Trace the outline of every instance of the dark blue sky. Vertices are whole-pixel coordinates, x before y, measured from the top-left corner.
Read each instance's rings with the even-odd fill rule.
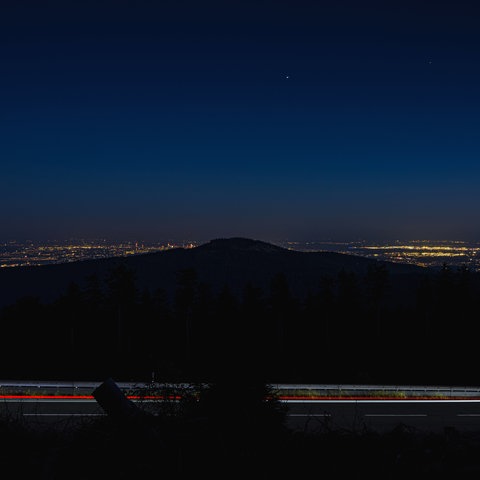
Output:
[[[64,1],[60,2],[9,0],[0,6],[0,154],[1,168],[0,239],[44,239],[77,237],[158,240],[170,238],[206,240],[217,237],[244,236],[266,240],[295,239],[480,239],[480,137],[480,11],[475,2],[416,2],[268,1]]]

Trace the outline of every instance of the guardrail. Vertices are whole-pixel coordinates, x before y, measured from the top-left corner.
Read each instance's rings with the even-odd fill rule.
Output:
[[[480,397],[480,387],[474,386],[442,386],[408,385],[387,385],[383,384],[369,385],[335,384],[322,384],[318,385],[312,384],[278,384],[271,387],[282,393],[290,391],[304,391],[310,394],[317,393],[321,395],[344,396],[348,395],[353,396],[370,395],[376,393],[380,393],[384,395],[401,396],[410,397],[415,396],[419,397],[424,396],[453,397]]]
[[[355,396],[378,394],[397,396],[428,396],[451,397],[480,397],[480,386],[443,386],[401,385],[387,385],[383,384],[369,385],[343,384],[270,384],[271,388],[280,394],[297,393],[302,392],[307,395]],[[90,381],[30,381],[0,380],[0,391],[11,390],[24,391],[34,394],[38,392],[50,394],[70,394],[77,395],[83,393],[89,394],[103,382]],[[187,388],[192,385],[186,383],[174,384],[158,382],[153,383],[137,382],[115,382],[121,390],[139,390],[143,388],[161,388],[166,385],[171,388],[180,389]]]

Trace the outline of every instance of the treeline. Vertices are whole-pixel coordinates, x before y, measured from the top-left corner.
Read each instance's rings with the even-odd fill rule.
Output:
[[[106,278],[88,277],[82,285],[70,284],[55,302],[44,304],[32,297],[24,298],[1,311],[2,340],[0,378],[17,378],[102,379],[109,375],[118,380],[210,381],[226,375],[233,377],[254,376],[271,383],[347,383],[423,383],[476,384],[477,330],[480,294],[477,275],[465,268],[453,269],[446,265],[437,273],[423,275],[415,289],[415,298],[409,305],[392,302],[394,285],[385,266],[378,262],[362,276],[343,270],[335,277],[319,277],[319,287],[301,300],[292,295],[286,276],[280,273],[272,277],[269,289],[262,289],[248,282],[239,296],[227,286],[216,292],[191,269],[179,271],[174,297],[168,297],[165,291],[139,290],[133,270],[121,265],[111,270]]]

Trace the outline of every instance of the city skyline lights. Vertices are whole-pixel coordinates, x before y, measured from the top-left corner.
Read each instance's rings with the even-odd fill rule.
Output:
[[[437,241],[417,240],[408,242],[398,241],[391,244],[382,243],[372,244],[362,241],[349,242],[313,241],[309,242],[286,240],[268,242],[288,249],[307,252],[333,252],[361,256],[378,260],[412,264],[425,267],[440,267],[445,264],[451,267],[466,267],[475,271],[480,271],[480,243],[471,243],[459,241]],[[0,268],[34,266],[135,255],[160,252],[176,248],[194,248],[203,244],[204,242],[192,240],[159,242],[130,241],[118,242],[103,240],[77,240],[73,241],[38,243],[13,241],[0,243]]]

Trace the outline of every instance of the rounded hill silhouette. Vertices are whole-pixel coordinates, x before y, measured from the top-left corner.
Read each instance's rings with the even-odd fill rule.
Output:
[[[283,253],[289,250],[263,241],[239,237],[234,237],[232,238],[222,238],[214,239],[207,243],[197,247],[200,250],[214,250],[218,251],[225,250],[239,250],[247,252]]]
[[[82,287],[89,276],[95,275],[102,282],[111,270],[121,265],[134,272],[137,285],[140,291],[163,289],[168,296],[173,294],[177,285],[179,274],[186,269],[195,270],[198,281],[209,285],[214,293],[227,286],[236,294],[241,295],[245,285],[249,283],[268,291],[273,277],[280,273],[284,274],[294,294],[303,299],[309,292],[317,290],[320,280],[326,276],[336,277],[341,271],[352,272],[362,277],[371,265],[378,264],[376,260],[353,255],[330,252],[304,252],[286,249],[263,241],[239,237],[214,239],[195,248],[179,248],[153,253],[93,260],[87,260],[62,264],[4,269],[0,269],[0,306],[12,304],[21,297],[34,296],[43,301],[52,301],[62,295],[72,281]],[[394,276],[404,283],[409,283],[426,269],[406,264],[383,262],[388,270],[394,284]]]

